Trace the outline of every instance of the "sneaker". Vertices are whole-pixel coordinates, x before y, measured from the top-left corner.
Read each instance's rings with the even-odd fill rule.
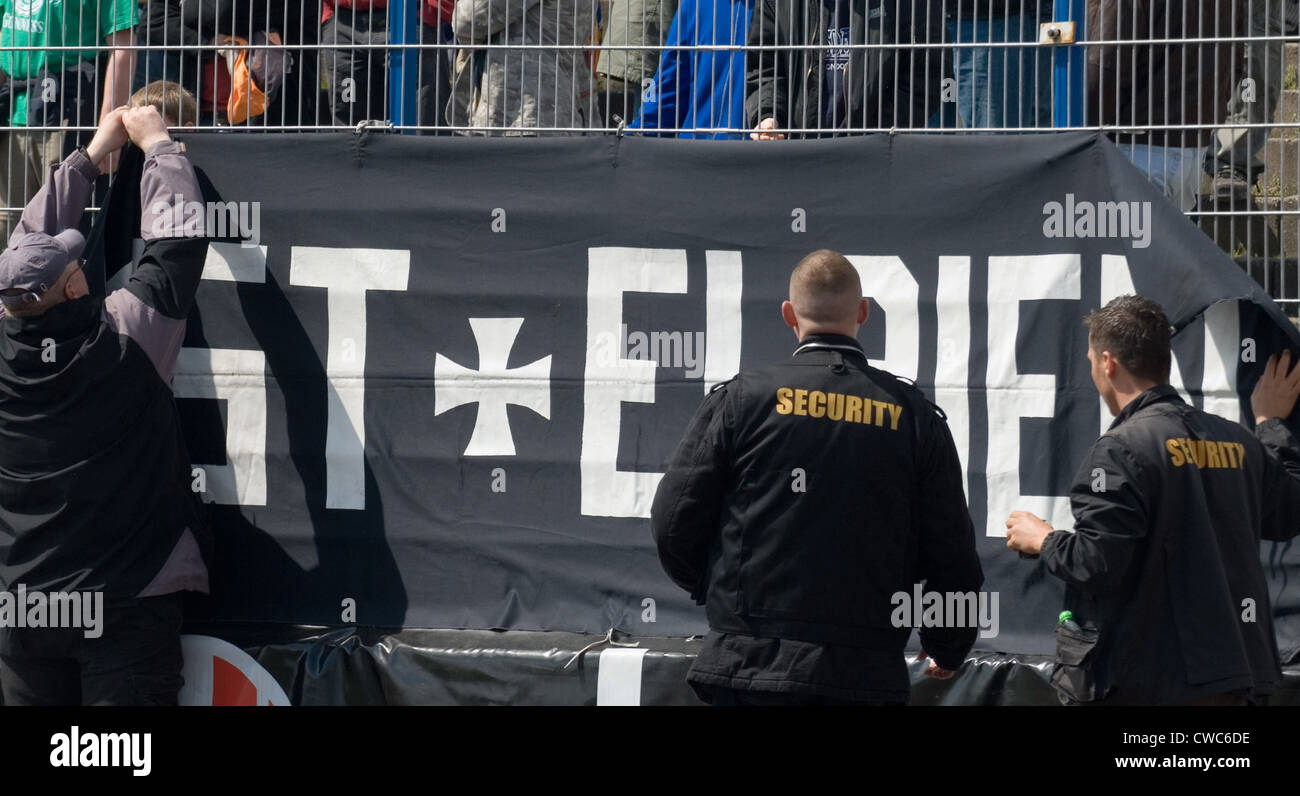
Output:
[[[1249,196],[1250,181],[1246,172],[1243,168],[1224,165],[1219,168],[1213,178],[1211,192],[1213,197],[1218,201],[1244,200]]]

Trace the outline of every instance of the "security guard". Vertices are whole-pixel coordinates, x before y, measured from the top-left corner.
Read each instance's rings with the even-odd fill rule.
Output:
[[[652,525],[661,560],[670,577],[706,607],[710,630],[687,679],[700,697],[715,704],[904,703],[911,690],[903,651],[912,627],[892,621],[893,597],[925,579],[928,591],[975,593],[983,579],[963,490],[959,461],[943,415],[915,387],[869,365],[855,337],[868,312],[857,271],[843,255],[825,249],[806,256],[794,270],[782,316],[801,341],[791,360],[744,373],[712,390],[698,410],[659,487],[652,509]],[[920,640],[933,659],[927,673],[941,679],[960,667],[976,636],[972,626],[922,628]]]
[[[1267,696],[1280,678],[1267,588],[1259,554],[1260,538],[1283,541],[1300,531],[1300,448],[1282,419],[1290,415],[1300,391],[1300,368],[1290,369],[1290,352],[1271,358],[1251,397],[1257,423],[1254,436],[1240,425],[1189,407],[1169,384],[1171,327],[1159,305],[1147,299],[1125,295],[1087,317],[1092,378],[1115,419],[1081,466],[1070,496],[1076,523],[1073,533],[1057,531],[1029,512],[1013,512],[1007,521],[1008,548],[1040,557],[1048,572],[1066,582],[1065,609],[1057,628],[1057,661],[1051,679],[1064,703],[1151,704],[1243,704]]]

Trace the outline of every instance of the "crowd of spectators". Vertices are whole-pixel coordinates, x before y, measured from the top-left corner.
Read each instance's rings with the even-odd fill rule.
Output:
[[[9,123],[0,134],[9,161],[0,173],[0,195],[9,209],[23,206],[50,167],[81,142],[102,116],[133,92],[159,79],[177,83],[195,98],[196,116],[185,124],[308,131],[390,120],[398,97],[415,96],[415,113],[401,113],[398,122],[428,134],[509,135],[623,133],[663,136],[768,140],[834,136],[892,129],[1010,130],[1051,127],[1057,89],[1052,47],[1040,45],[1043,24],[1053,19],[1053,0],[421,0],[403,30],[392,30],[387,0],[0,0],[0,67]],[[1080,38],[1102,43],[1086,47],[1086,125],[1106,125],[1127,156],[1186,211],[1195,201],[1203,170],[1227,193],[1247,191],[1263,167],[1260,155],[1281,89],[1283,37],[1296,34],[1295,0],[1088,0]],[[414,95],[394,91],[392,53],[400,49],[417,86]]]

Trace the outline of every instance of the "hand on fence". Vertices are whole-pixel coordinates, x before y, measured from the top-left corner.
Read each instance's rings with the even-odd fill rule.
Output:
[[[169,141],[170,137],[167,131],[166,124],[156,108],[150,105],[128,109],[123,116],[123,123],[132,142],[142,150],[147,152],[150,147],[161,141]]]
[[[86,150],[89,157],[103,175],[116,171],[119,152],[128,140],[128,133],[124,125],[125,106],[114,109],[104,116],[93,138]]]
[[[1251,402],[1257,423],[1273,418],[1285,418],[1290,415],[1300,394],[1300,365],[1292,368],[1292,356],[1290,350],[1284,350],[1280,356],[1276,354],[1270,356],[1263,373],[1252,393]]]
[[[769,117],[762,120],[750,135],[751,139],[758,140],[780,140],[785,138],[784,134],[779,133],[761,132],[775,129],[777,125],[774,118]]]

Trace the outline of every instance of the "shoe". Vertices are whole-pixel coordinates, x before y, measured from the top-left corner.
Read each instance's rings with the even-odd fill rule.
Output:
[[[1211,194],[1217,202],[1233,202],[1239,200],[1244,200],[1249,197],[1250,183],[1247,173],[1243,168],[1225,165],[1220,167],[1214,176],[1212,183]]]

